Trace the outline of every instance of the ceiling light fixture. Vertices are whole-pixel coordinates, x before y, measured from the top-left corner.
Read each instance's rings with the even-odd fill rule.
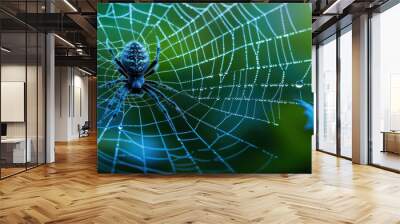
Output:
[[[3,51],[7,53],[10,53],[12,51],[6,48],[2,47],[0,48],[2,52]]]
[[[322,14],[329,14],[333,12],[331,12],[334,8],[335,10],[338,4],[339,4],[340,0],[337,0],[326,9],[324,11]]]
[[[78,11],[68,0],[64,0],[64,3],[68,5],[74,12],[78,12]]]
[[[75,45],[74,45],[70,42],[60,36],[56,34],[54,34],[55,36],[56,37],[62,41],[66,44],[73,48],[75,48]]]
[[[78,55],[83,55],[84,54],[83,49],[79,48],[77,48],[76,51]]]
[[[324,10],[322,14],[325,15],[338,15],[343,14],[343,10],[350,6],[356,0],[337,0],[331,4],[328,8]]]
[[[78,67],[78,71],[79,70],[84,73],[90,76],[92,76],[92,73],[89,72],[85,70]]]

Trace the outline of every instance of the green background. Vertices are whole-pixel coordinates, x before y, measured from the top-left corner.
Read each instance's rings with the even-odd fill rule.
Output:
[[[146,4],[98,4],[98,171],[108,173],[158,173],[162,174],[185,173],[311,173],[311,140],[312,130],[304,129],[307,119],[296,100],[302,100],[312,104],[311,79],[311,8],[309,4],[268,4],[264,3],[210,4],[164,4],[160,3]],[[133,40],[142,43],[150,54],[150,61],[155,58],[156,44],[160,41],[161,51],[158,72],[148,78],[173,88],[180,93],[161,87],[157,88],[177,104],[184,113],[179,113],[174,106],[161,99],[177,129],[176,134],[154,100],[146,94],[141,97],[130,94],[121,103],[121,109],[114,119],[103,118],[109,101],[116,98],[116,93],[122,85],[104,88],[104,84],[121,77],[112,61],[112,56],[107,49],[106,40],[119,53],[127,43]]]

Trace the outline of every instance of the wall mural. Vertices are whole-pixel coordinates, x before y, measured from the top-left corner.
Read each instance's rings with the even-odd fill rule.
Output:
[[[311,6],[307,4],[236,3],[232,4],[211,3],[162,3],[130,4],[98,4],[98,94],[97,99],[98,121],[98,171],[102,173],[151,173],[164,174],[187,173],[311,173],[311,138],[313,130],[313,97],[311,89]]]

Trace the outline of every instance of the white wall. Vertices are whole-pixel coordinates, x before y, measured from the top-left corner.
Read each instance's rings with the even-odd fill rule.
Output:
[[[69,114],[68,109],[69,111],[69,106],[68,102],[69,98],[68,93],[69,93],[70,77],[68,74],[70,69],[66,67],[56,67],[55,72],[55,141],[68,141],[69,126],[68,121]]]
[[[68,141],[76,139],[79,137],[78,128],[78,124],[83,125],[85,121],[88,121],[88,77],[84,76],[84,74],[77,69],[72,67],[56,67],[56,80],[55,87],[56,85],[55,98],[55,141]]]
[[[72,130],[71,128],[71,133],[72,138],[78,138],[79,136],[77,125],[83,125],[85,121],[88,121],[88,78],[85,76],[81,76],[84,74],[79,72],[77,76],[76,72],[79,70],[75,70],[74,80],[73,87],[74,85],[74,90],[72,98],[75,101],[70,104],[74,106],[71,108],[72,114],[71,124]]]

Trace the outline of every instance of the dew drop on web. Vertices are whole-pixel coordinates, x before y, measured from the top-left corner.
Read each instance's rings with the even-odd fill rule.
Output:
[[[304,84],[303,80],[299,80],[295,83],[295,87],[297,88],[301,88],[305,85]]]

